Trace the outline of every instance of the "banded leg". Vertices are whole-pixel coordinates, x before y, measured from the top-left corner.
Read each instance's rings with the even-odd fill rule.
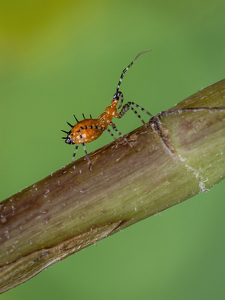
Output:
[[[124,100],[123,93],[119,91],[118,91],[117,95],[116,95],[118,99],[118,102],[120,97],[121,99],[118,109],[121,107]]]
[[[115,141],[116,139],[116,138],[110,130],[108,127],[107,130],[113,138]]]
[[[128,145],[132,148],[134,147],[128,142],[128,141],[117,129],[114,123],[111,122],[109,125],[112,126],[113,130],[116,131],[119,136],[124,140],[125,140]]]
[[[86,156],[88,161],[89,167],[90,172],[92,169],[91,161],[90,160],[87,153],[83,138],[81,133],[81,129],[83,129],[81,126],[79,129],[80,140]]]
[[[81,130],[90,129],[95,129],[104,131],[107,129],[104,127],[95,126],[91,125],[92,126],[83,126],[79,128],[79,130],[80,140],[86,156],[88,161],[89,167],[90,172],[92,169],[92,165],[86,150],[85,144],[81,133]]]
[[[144,108],[133,102],[127,102],[131,105],[133,105],[138,108],[142,111],[146,113],[148,116],[153,117],[153,115],[144,109]]]
[[[151,117],[153,116],[147,111],[143,108],[137,104],[133,102],[129,102],[123,106],[117,118],[122,118],[124,115],[129,109],[133,111],[142,122],[144,124],[145,124],[144,120],[142,118],[138,113],[131,105],[133,105],[138,108],[142,111],[144,112]]]
[[[74,152],[73,151],[72,162],[73,162],[78,148],[78,144],[76,144]]]
[[[134,108],[127,103],[128,104],[125,104],[117,117],[118,118],[122,118],[129,109],[133,111],[142,122],[144,124],[145,124],[144,120],[142,118]]]

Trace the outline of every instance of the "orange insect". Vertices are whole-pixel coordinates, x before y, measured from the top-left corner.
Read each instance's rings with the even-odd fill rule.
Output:
[[[112,121],[113,117],[121,119],[128,110],[132,110],[140,119],[144,125],[145,123],[141,116],[137,112],[131,105],[136,107],[143,111],[152,118],[152,115],[143,108],[137,104],[133,102],[129,102],[124,105],[118,114],[118,110],[121,107],[124,100],[123,93],[119,91],[120,86],[125,73],[133,64],[141,54],[151,51],[152,50],[147,50],[138,54],[134,59],[123,71],[120,78],[117,88],[110,105],[105,110],[97,119],[93,119],[90,114],[90,119],[86,119],[83,113],[84,120],[78,121],[75,115],[74,116],[77,123],[76,125],[72,125],[67,122],[71,129],[69,132],[61,130],[67,134],[67,137],[62,137],[65,139],[65,143],[70,144],[76,144],[75,149],[73,153],[72,161],[73,161],[77,151],[79,144],[82,144],[85,153],[87,158],[90,171],[92,166],[86,150],[85,143],[89,143],[101,136],[103,132],[107,130],[116,141],[116,139],[108,127],[110,125],[117,133],[121,137],[132,147],[128,141],[117,129],[115,125]],[[120,99],[120,103],[118,108],[116,107]]]

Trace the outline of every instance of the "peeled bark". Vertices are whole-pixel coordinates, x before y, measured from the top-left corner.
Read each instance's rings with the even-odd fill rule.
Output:
[[[200,91],[176,105],[171,109],[163,112],[154,117],[145,125],[126,135],[133,148],[120,139],[105,146],[89,155],[92,163],[92,171],[90,171],[85,157],[80,159],[53,173],[47,177],[0,203],[0,294],[28,280],[50,265],[118,231],[154,214],[158,213],[199,193],[207,191],[216,183],[222,180],[225,175],[225,79]]]

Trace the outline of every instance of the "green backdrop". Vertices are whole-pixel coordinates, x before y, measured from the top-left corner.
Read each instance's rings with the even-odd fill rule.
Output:
[[[63,143],[61,129],[69,129],[66,120],[74,124],[73,113],[81,120],[83,114],[98,117],[110,103],[122,71],[140,51],[151,48],[152,52],[142,55],[125,77],[121,87],[126,101],[135,101],[153,114],[166,109],[201,89],[224,78],[225,72],[225,1],[221,0],[170,1],[124,0],[95,1],[25,0],[0,0],[0,97],[1,101],[0,118],[1,147],[0,164],[0,182],[1,200],[36,182],[71,161],[73,147]],[[221,182],[206,194],[201,194],[181,204],[143,221],[76,254],[52,266],[24,284],[2,295],[0,300],[39,299],[161,299],[225,299],[224,274],[225,265],[224,218],[225,204],[224,200],[225,182]],[[118,129],[124,134],[141,125],[141,121],[129,111],[123,119],[115,121]],[[89,153],[111,141],[111,136],[105,133],[96,141],[86,146]],[[80,147],[77,157],[85,155]]]

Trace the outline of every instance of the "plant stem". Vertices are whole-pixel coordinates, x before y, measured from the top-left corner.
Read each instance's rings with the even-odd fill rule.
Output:
[[[160,212],[193,196],[198,193],[205,192],[224,178],[225,174],[225,79],[200,91],[176,105],[171,109],[161,113],[154,117],[145,125],[126,135],[133,148],[126,144],[123,139],[119,139],[90,154],[92,165],[92,171],[89,170],[86,158],[84,157],[70,164],[0,203],[0,294],[28,280],[52,264],[110,235],[143,219]]]

